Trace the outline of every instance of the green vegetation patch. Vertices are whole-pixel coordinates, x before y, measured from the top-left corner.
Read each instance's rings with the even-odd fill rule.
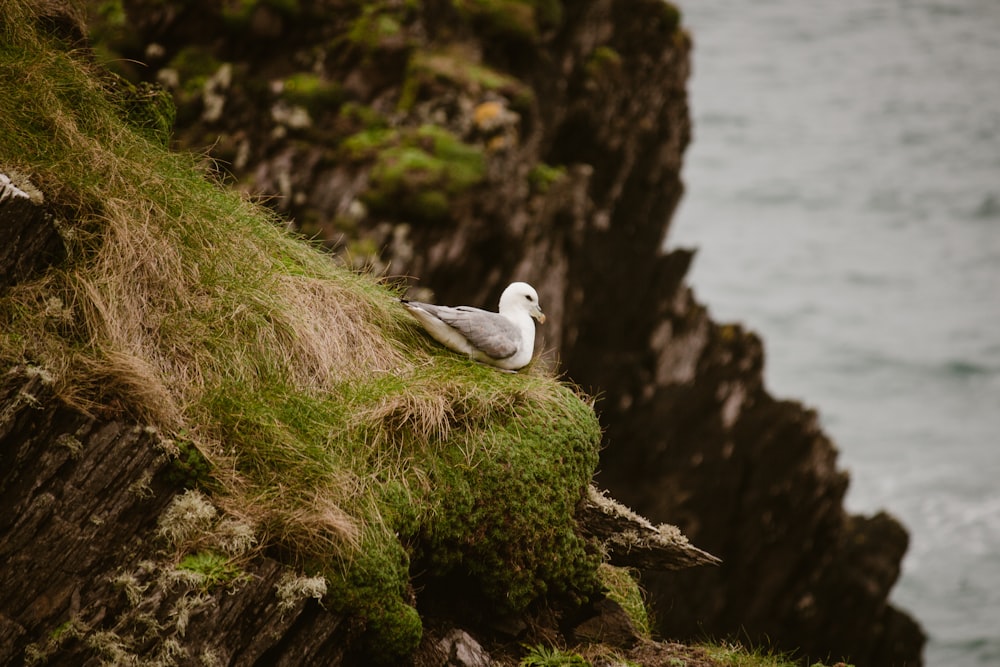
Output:
[[[591,663],[578,654],[568,651],[542,645],[530,647],[527,654],[519,663],[519,667],[590,667]]]
[[[311,73],[301,72],[292,75],[284,80],[282,97],[292,104],[302,106],[315,116],[323,111],[337,106],[342,98],[342,90],[338,84]]]
[[[212,550],[206,550],[184,556],[177,566],[177,569],[187,571],[197,575],[200,587],[204,590],[210,590],[218,586],[230,585],[246,575],[233,561],[230,557]]]
[[[680,9],[673,2],[662,2],[660,5],[660,13],[658,26],[665,35],[671,35],[677,32],[680,27],[682,18]]]
[[[184,47],[170,60],[169,67],[178,73],[181,83],[181,89],[184,94],[189,95],[200,94],[207,80],[218,71],[222,63],[203,47],[193,45]]]
[[[764,648],[747,648],[740,644],[724,642],[719,644],[712,644],[708,643],[699,645],[711,659],[715,660],[722,667],[795,667],[803,663],[795,659],[791,654],[778,652]],[[823,663],[818,662],[811,665],[811,667],[826,667]],[[850,664],[844,667],[852,667]]]
[[[180,439],[174,443],[174,449],[168,453],[171,455],[166,474],[167,479],[176,486],[192,489],[197,488],[209,489],[212,485],[212,473],[211,464],[201,452],[195,443],[181,434],[179,434]]]
[[[352,22],[343,39],[349,45],[359,49],[367,55],[383,49],[393,50],[409,46],[413,40],[407,36],[405,26],[414,19],[421,7],[416,0],[404,0],[400,2],[374,2],[358,3],[360,12]]]
[[[480,183],[485,178],[485,159],[481,148],[463,142],[447,130],[433,125],[424,125],[418,128],[374,128],[350,136],[342,144],[342,149],[347,157],[354,159],[368,159],[373,161],[368,189],[360,197],[373,212],[424,221],[440,220],[447,216],[452,198]]]
[[[607,591],[607,597],[618,603],[628,615],[637,631],[644,637],[651,638],[651,626],[642,591],[632,572],[625,568],[615,567],[605,563],[600,566],[600,579]]]
[[[109,90],[109,94],[122,110],[126,121],[135,128],[145,133],[154,141],[166,147],[169,143],[176,115],[176,109],[171,94],[159,85],[143,82],[136,85],[118,77]]]
[[[566,168],[562,166],[553,166],[543,163],[537,163],[531,170],[528,175],[528,179],[533,191],[543,194],[546,193],[553,184],[565,177],[566,173]]]
[[[480,426],[452,434],[426,473],[426,481],[435,499],[436,517],[419,525],[416,555],[431,574],[445,574],[457,570],[470,575],[486,597],[510,611],[519,611],[542,594],[550,593],[584,599],[600,589],[595,575],[599,557],[574,532],[573,514],[580,497],[581,482],[589,479],[597,463],[596,443],[600,438],[589,417],[590,409],[565,387],[554,393],[543,391],[543,384],[522,384],[518,377],[495,373],[491,368],[475,366],[480,384],[491,390],[491,399],[479,407],[456,394],[468,419]],[[512,392],[506,385],[513,377],[519,386]]]
[[[602,82],[610,82],[617,78],[620,74],[622,65],[622,58],[620,54],[612,48],[605,46],[599,46],[588,57],[585,67],[588,78],[595,81]]]
[[[558,27],[562,19],[563,8],[560,0],[452,0],[453,4],[460,14],[488,35],[496,38],[532,42],[537,41],[543,32]]]
[[[409,112],[418,101],[438,98],[445,90],[458,89],[475,100],[488,92],[497,92],[512,100],[513,107],[526,108],[531,102],[533,95],[531,89],[514,78],[478,62],[475,54],[458,46],[453,47],[432,51],[415,50],[409,58],[405,80],[398,104],[401,110]]]
[[[180,483],[211,492],[211,506],[189,490],[160,529],[185,556],[182,567],[218,584],[237,576],[228,561],[270,546],[305,573],[329,582],[323,606],[365,620],[373,649],[387,661],[413,650],[421,634],[409,570],[465,577],[500,612],[520,609],[548,593],[582,600],[599,589],[594,549],[573,532],[573,511],[595,468],[600,431],[594,413],[572,390],[531,370],[512,375],[466,360],[431,343],[390,291],[370,277],[351,273],[287,232],[272,213],[208,181],[195,156],[172,154],[109,89],[105,73],[34,32],[33,4],[25,0],[2,4],[0,34],[0,166],[27,176],[66,218],[59,224],[69,259],[33,280],[13,286],[0,295],[0,366],[29,363],[45,369],[62,399],[100,414],[147,424],[176,446],[172,467]],[[448,197],[482,180],[482,154],[441,129],[378,130],[353,148],[373,161],[374,191],[407,199],[424,183]],[[194,527],[175,519],[191,515]]]

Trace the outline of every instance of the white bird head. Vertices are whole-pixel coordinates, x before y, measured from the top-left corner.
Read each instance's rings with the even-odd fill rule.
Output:
[[[538,296],[536,290],[528,284],[523,282],[514,282],[507,287],[502,294],[499,301],[499,313],[505,315],[513,315],[519,312],[527,312],[529,316],[536,319],[540,323],[544,323],[545,315],[540,309]]]

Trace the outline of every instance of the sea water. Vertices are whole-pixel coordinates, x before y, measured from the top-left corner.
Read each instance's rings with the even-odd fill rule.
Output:
[[[690,99],[695,135],[683,168],[687,191],[667,240],[668,247],[698,247],[690,282],[717,321],[742,321],[765,339],[766,380],[773,395],[800,400],[817,409],[853,479],[846,503],[851,511],[869,514],[884,508],[899,518],[911,532],[911,544],[892,601],[914,615],[930,635],[925,657],[930,667],[1000,666],[1000,0],[841,0],[826,3],[791,0],[680,0],[694,44]]]

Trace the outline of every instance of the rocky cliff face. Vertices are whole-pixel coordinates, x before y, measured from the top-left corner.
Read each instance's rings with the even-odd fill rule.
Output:
[[[156,518],[172,514],[186,518],[188,530],[208,529],[216,510],[203,496],[179,496],[177,476],[185,473],[170,443],[153,429],[118,421],[97,419],[58,401],[44,369],[25,367],[13,369],[0,378],[0,459],[4,463],[0,475],[0,556],[5,564],[0,577],[4,599],[0,617],[0,662],[6,665],[37,664],[133,664],[338,665],[351,660],[348,649],[358,646],[363,629],[351,619],[325,611],[318,602],[323,591],[271,558],[254,558],[231,591],[208,594],[216,585],[164,549],[163,525]],[[38,628],[54,629],[39,639]]]
[[[203,172],[162,145],[171,107],[149,87],[129,85],[93,64],[73,15],[43,14],[33,2],[4,4],[0,17],[6,41],[0,52],[0,119],[0,448],[0,561],[0,662],[7,664],[440,664],[461,654],[464,664],[514,664],[526,651],[520,642],[587,642],[591,653],[632,647],[662,663],[679,652],[639,638],[646,615],[632,576],[601,561],[652,568],[717,563],[670,526],[656,526],[590,487],[602,434],[592,407],[570,388],[543,373],[506,374],[463,360],[429,344],[392,294],[275,228],[278,219],[205,181]],[[475,154],[444,133],[421,127],[415,138],[436,140],[475,167]],[[497,643],[489,653],[461,627]]]
[[[591,0],[575,3],[504,1],[212,3],[125,1],[125,14],[107,16],[92,29],[103,47],[147,65],[123,64],[125,76],[163,82],[178,101],[176,140],[183,147],[207,150],[227,179],[249,192],[263,195],[301,229],[350,260],[416,279],[442,303],[492,304],[510,279],[527,280],[536,286],[549,317],[540,346],[545,358],[586,389],[597,393],[606,436],[600,479],[617,497],[656,520],[676,522],[694,541],[725,561],[720,569],[647,577],[662,634],[675,638],[732,634],[796,649],[811,657],[848,656],[860,664],[919,664],[923,637],[916,623],[886,602],[908,540],[904,529],[891,516],[853,517],[842,509],[848,476],[836,468],[836,450],[807,408],[772,398],[762,384],[763,346],[751,332],[713,322],[683,281],[692,253],[661,249],[682,190],[679,172],[690,130],[685,91],[691,44],[673,7],[658,0]]]

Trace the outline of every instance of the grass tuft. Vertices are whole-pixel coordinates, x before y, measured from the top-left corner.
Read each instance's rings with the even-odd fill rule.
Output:
[[[704,643],[699,646],[708,656],[722,667],[797,667],[802,661],[795,659],[791,653],[779,652],[769,648],[761,647],[748,648],[739,643],[731,642],[723,642],[721,643]],[[842,662],[837,664],[833,667],[853,667]],[[818,662],[811,665],[811,667],[826,667],[823,663]]]
[[[206,591],[218,586],[230,584],[245,574],[230,558],[223,554],[210,550],[206,550],[187,555],[177,564],[178,569],[188,571],[198,575],[200,588]]]
[[[644,594],[635,577],[635,573],[626,568],[616,567],[603,562],[599,569],[602,582],[606,589],[608,597],[619,604],[628,615],[636,630],[645,638],[651,638],[651,625],[644,599]]]
[[[552,647],[538,645],[529,648],[527,655],[520,660],[519,667],[590,667],[590,663],[579,654]]]

